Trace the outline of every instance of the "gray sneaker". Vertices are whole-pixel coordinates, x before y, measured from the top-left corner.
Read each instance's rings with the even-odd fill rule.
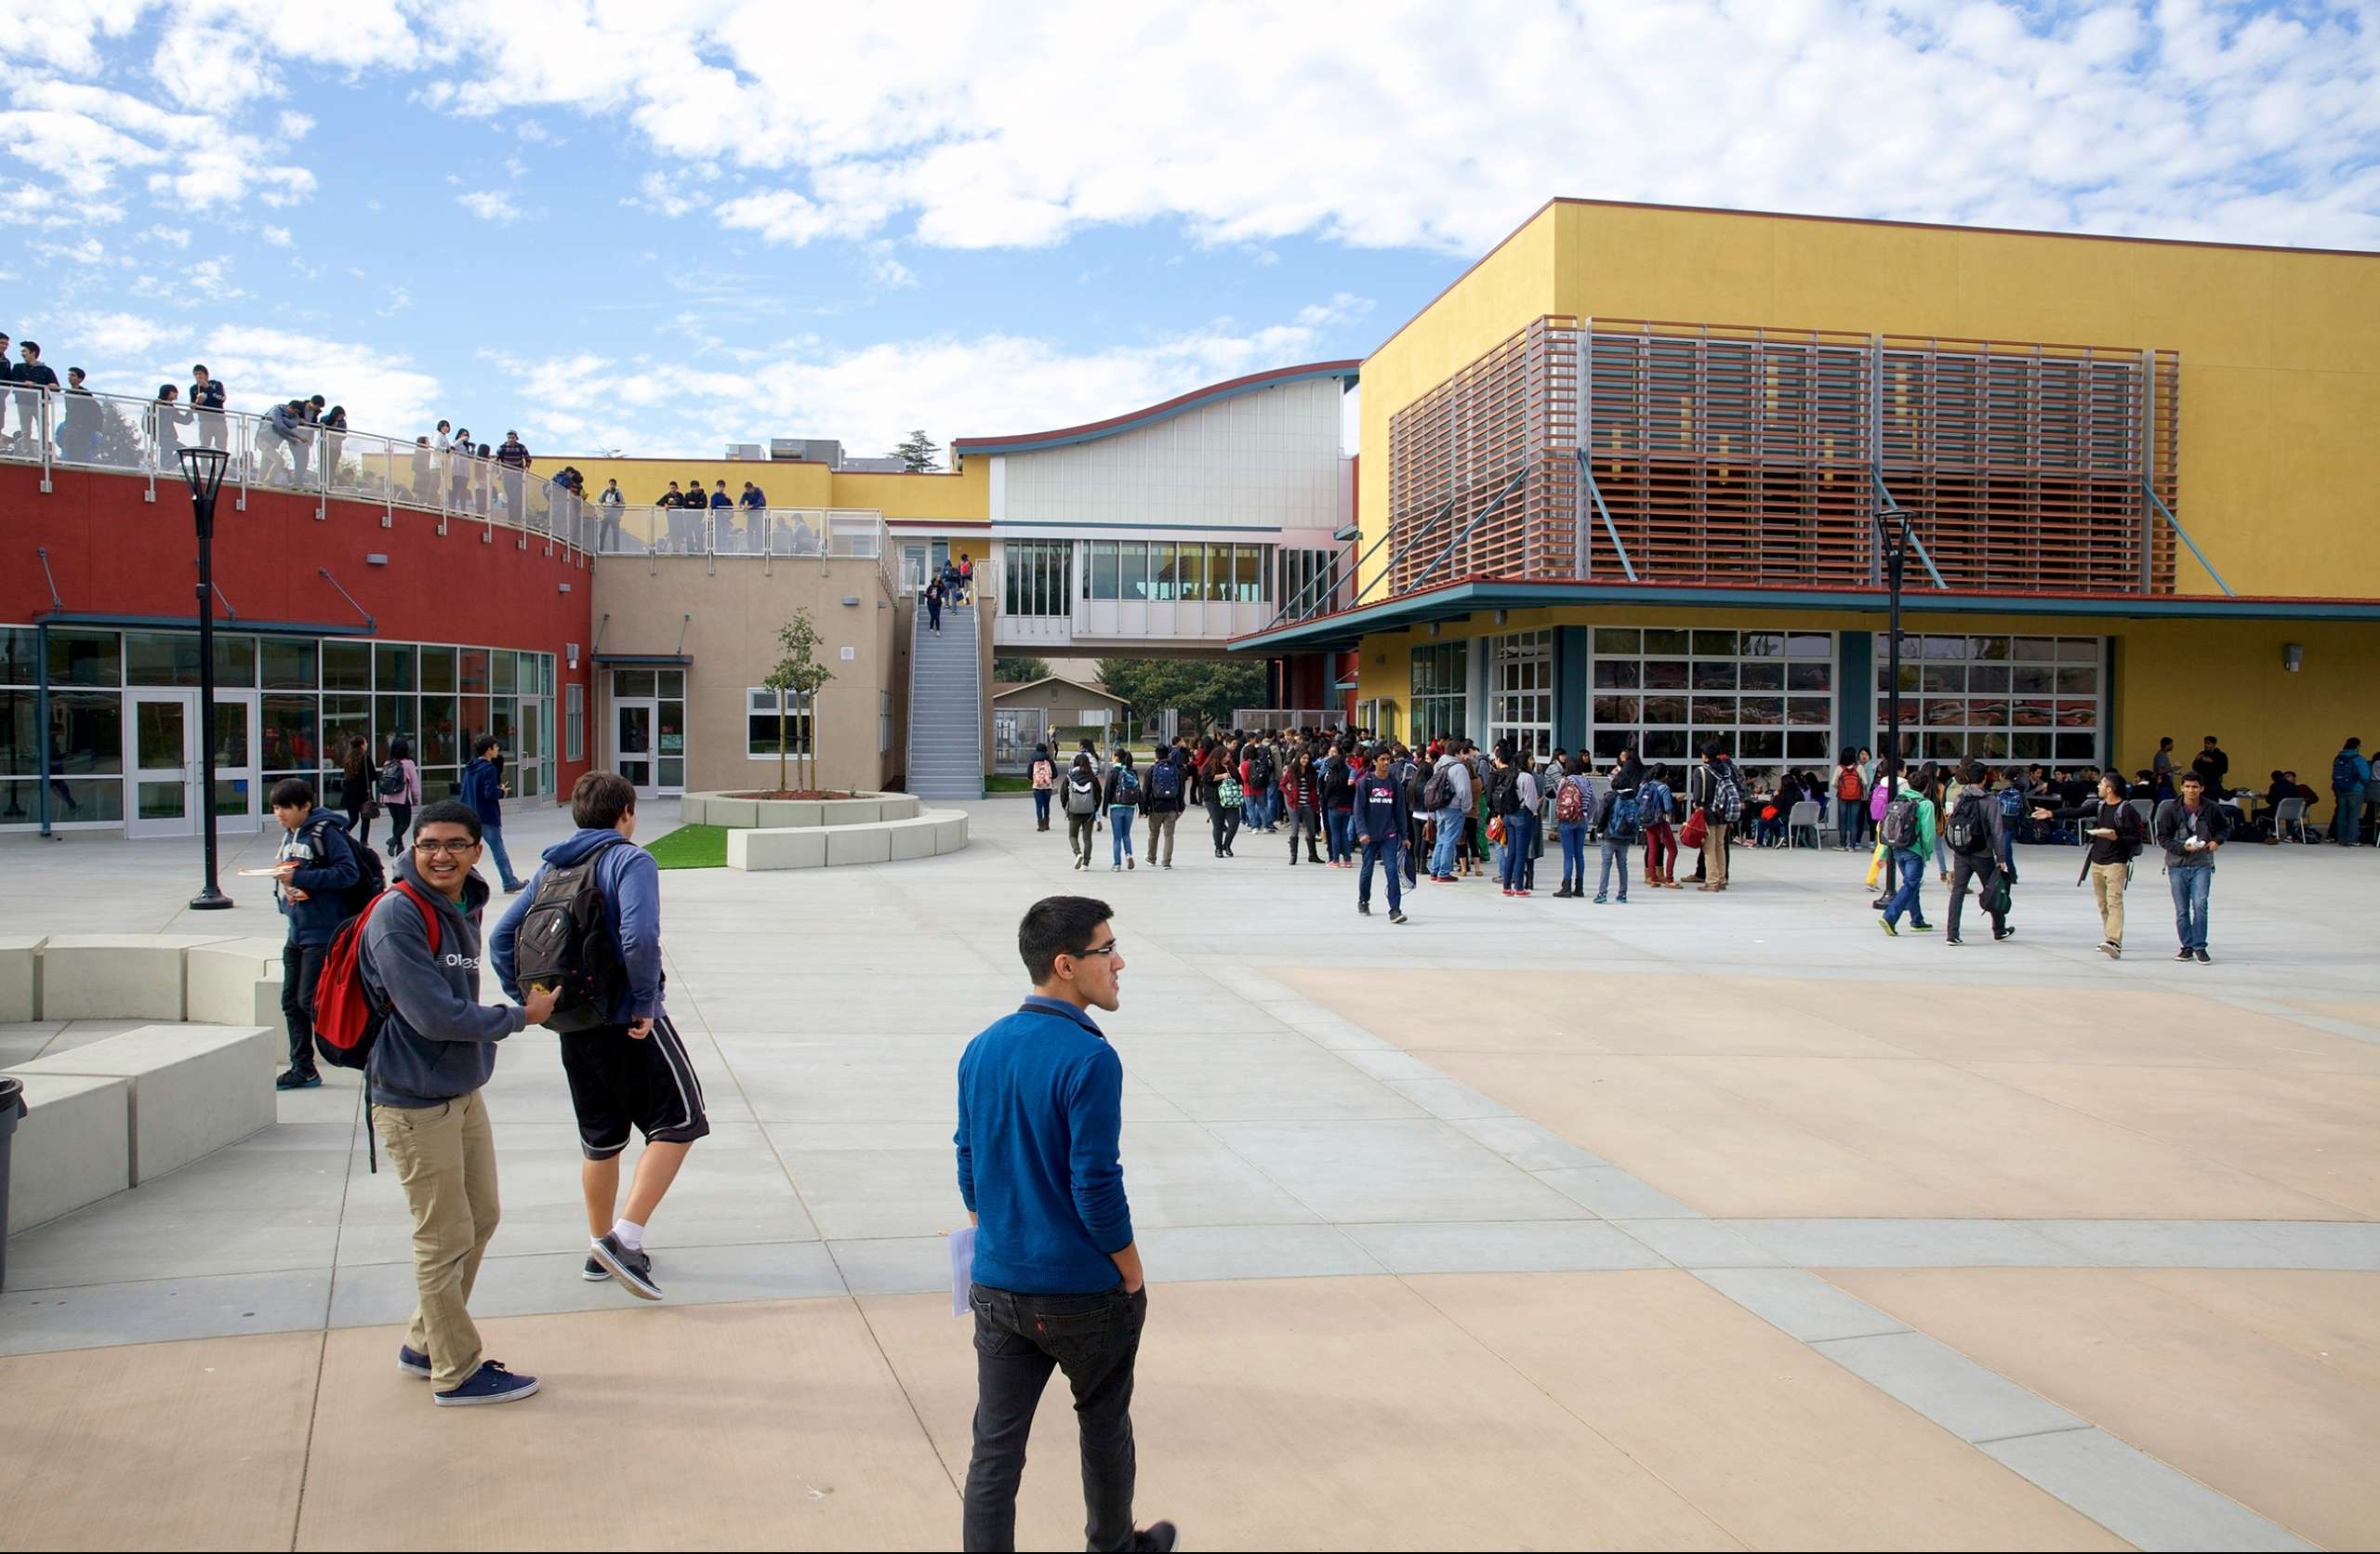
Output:
[[[613,1233],[607,1232],[602,1237],[593,1242],[590,1248],[590,1260],[600,1264],[639,1298],[656,1301],[663,1298],[662,1291],[653,1280],[651,1258],[641,1250],[629,1250]]]

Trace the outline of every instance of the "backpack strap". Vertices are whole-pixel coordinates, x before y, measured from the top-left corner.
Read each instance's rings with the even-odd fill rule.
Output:
[[[442,932],[435,909],[426,897],[403,879],[399,878],[390,886],[393,891],[402,893],[413,901],[422,918],[430,949],[434,955],[440,951],[442,941]]]

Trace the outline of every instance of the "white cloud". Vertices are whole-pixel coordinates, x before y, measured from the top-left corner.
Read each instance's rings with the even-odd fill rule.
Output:
[[[871,277],[878,285],[890,289],[914,287],[919,283],[915,272],[908,266],[891,255],[879,254],[871,261]]]
[[[506,192],[495,191],[475,191],[456,196],[457,203],[482,220],[507,223],[518,219],[522,213]]]
[[[681,180],[657,171],[645,173],[640,183],[641,197],[624,197],[621,204],[650,208],[672,218],[708,205],[708,198],[698,191],[685,188]]]
[[[307,114],[292,110],[284,110],[277,115],[277,127],[281,137],[291,140],[301,139],[316,126],[316,120]]]
[[[123,357],[142,355],[190,337],[190,331],[183,325],[120,311],[73,315],[65,320],[62,333],[73,341],[77,352],[103,363]]]
[[[294,235],[288,228],[268,224],[260,227],[259,232],[264,242],[272,246],[286,248],[294,246]]]
[[[198,349],[201,359],[230,386],[233,408],[260,411],[278,400],[321,393],[349,409],[350,424],[360,430],[405,439],[433,423],[441,388],[438,377],[416,369],[408,357],[363,344],[267,327],[230,324],[209,330]]]
[[[149,228],[144,235],[154,240],[178,249],[189,247],[192,232],[187,228],[178,228],[158,224]]]

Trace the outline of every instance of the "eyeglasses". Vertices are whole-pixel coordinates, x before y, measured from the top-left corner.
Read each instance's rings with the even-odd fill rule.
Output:
[[[1117,953],[1117,945],[1113,940],[1105,944],[1092,947],[1078,952],[1073,953],[1077,958],[1087,958],[1094,956],[1111,956]]]
[[[463,839],[459,840],[416,840],[411,846],[417,855],[433,856],[443,853],[449,857],[459,858],[469,855],[482,845],[477,840]]]

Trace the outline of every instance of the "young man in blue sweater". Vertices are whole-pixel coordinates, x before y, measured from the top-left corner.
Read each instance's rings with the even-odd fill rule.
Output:
[[[1136,1532],[1131,1514],[1137,1464],[1129,1411],[1147,1300],[1119,1163],[1121,1062],[1088,1010],[1118,1008],[1122,960],[1105,902],[1080,897],[1046,897],[1020,923],[1019,948],[1035,988],[1021,1007],[971,1041],[959,1062],[956,1151],[959,1188],[977,1229],[972,1292],[980,1390],[964,1504],[962,1543],[967,1551],[1014,1549],[1014,1506],[1033,1416],[1053,1368],[1067,1376],[1078,1420],[1089,1547],[1094,1550],[1170,1550],[1176,1532],[1169,1521]]]

